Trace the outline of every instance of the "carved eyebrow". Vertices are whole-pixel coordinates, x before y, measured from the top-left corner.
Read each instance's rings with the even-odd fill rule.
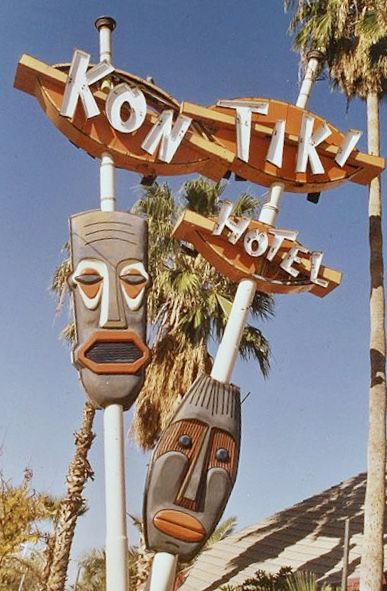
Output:
[[[118,236],[103,236],[100,238],[96,238],[92,240],[88,241],[84,240],[84,244],[89,246],[96,242],[103,241],[105,242],[110,239],[125,242],[134,245],[137,243],[135,241],[131,241]]]
[[[125,229],[113,228],[102,228],[104,229],[99,229],[86,232],[85,233],[86,236],[89,236],[93,234],[109,232],[118,232],[126,235],[128,234],[132,236],[135,236],[134,232],[129,232],[129,231]]]
[[[92,222],[84,225],[84,228],[88,228],[97,226],[106,225],[113,226],[111,225],[118,226],[133,228],[133,225],[127,222],[113,221],[105,220],[107,221],[104,221]]]

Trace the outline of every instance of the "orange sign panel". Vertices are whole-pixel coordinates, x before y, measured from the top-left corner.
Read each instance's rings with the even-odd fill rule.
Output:
[[[187,210],[182,215],[173,232],[173,237],[190,243],[213,267],[237,283],[246,278],[255,280],[259,291],[282,294],[308,292],[323,298],[340,284],[342,275],[339,271],[321,265],[322,253],[308,250],[293,238],[297,233],[275,228],[252,219],[241,235],[237,238],[226,225],[219,227],[219,222]],[[233,218],[232,224],[236,227],[239,219]]]
[[[354,148],[361,134],[352,130],[345,134],[318,116],[284,102],[261,98],[246,98],[220,101],[214,106],[204,107],[188,102],[180,103],[152,83],[119,70],[103,62],[94,66],[89,65],[90,55],[76,49],[72,63],[53,67],[26,55],[20,59],[16,73],[15,87],[36,97],[47,116],[68,139],[94,157],[101,157],[103,152],[110,152],[117,166],[151,177],[199,173],[217,181],[232,172],[242,178],[267,187],[276,182],[283,182],[286,191],[306,193],[329,189],[348,180],[366,185],[384,169],[385,163],[382,158],[362,153]]]

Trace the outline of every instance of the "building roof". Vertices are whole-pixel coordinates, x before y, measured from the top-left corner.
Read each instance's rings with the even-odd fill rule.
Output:
[[[341,583],[341,578],[345,524],[346,519],[350,517],[350,547],[348,575],[350,579],[357,579],[359,575],[363,524],[363,509],[366,481],[366,473],[362,473],[276,514],[260,522],[226,538],[201,554],[191,569],[179,591],[215,591],[222,585],[229,584],[236,585],[242,583],[259,569],[274,573],[282,566],[289,566],[296,570],[310,571],[316,574],[320,582]],[[387,536],[385,542],[385,564],[387,556]]]

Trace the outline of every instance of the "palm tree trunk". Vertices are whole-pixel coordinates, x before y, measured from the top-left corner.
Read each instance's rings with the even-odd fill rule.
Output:
[[[368,453],[368,471],[364,513],[364,532],[361,564],[360,591],[378,591],[382,590],[384,550],[383,546],[385,497],[386,450],[386,378],[385,357],[386,353],[385,330],[385,300],[383,279],[382,222],[381,185],[380,178],[376,178],[370,183],[369,196],[369,228],[371,288],[370,293],[370,365],[369,418]],[[371,154],[379,155],[380,146],[379,133],[379,100],[377,94],[370,94],[367,99],[368,149]]]
[[[52,562],[53,558],[53,554],[55,542],[55,532],[47,537],[45,549],[44,548],[42,563],[43,561],[43,566],[40,573],[40,577],[38,587],[38,591],[47,591],[47,583],[49,576]]]
[[[64,591],[67,574],[70,552],[78,516],[85,510],[85,500],[82,495],[87,479],[93,477],[93,472],[87,459],[88,454],[95,436],[92,430],[93,421],[95,414],[95,409],[89,401],[84,404],[82,425],[79,432],[75,434],[76,451],[73,459],[69,466],[67,477],[67,492],[60,506],[59,515],[54,534],[55,541],[52,553],[52,560],[45,591]]]

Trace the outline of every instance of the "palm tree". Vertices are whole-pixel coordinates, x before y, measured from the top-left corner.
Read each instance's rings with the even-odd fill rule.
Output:
[[[66,481],[66,493],[60,504],[57,521],[53,537],[47,545],[45,572],[47,577],[43,587],[44,591],[63,591],[66,581],[70,552],[77,520],[87,509],[86,502],[82,493],[88,478],[93,478],[93,472],[87,458],[88,454],[95,436],[92,431],[95,409],[90,403],[86,401],[83,411],[83,421],[80,429],[75,435],[75,452],[74,457],[69,466]]]
[[[380,131],[379,104],[387,89],[387,10],[385,0],[289,0],[285,0],[285,6],[297,4],[290,28],[296,33],[295,45],[301,52],[302,58],[311,48],[324,51],[331,81],[344,92],[348,100],[357,97],[367,102],[368,151],[375,156],[380,154]],[[365,507],[363,551],[361,565],[361,591],[375,591],[381,589],[383,572],[383,544],[385,501],[386,441],[386,380],[385,359],[386,349],[385,326],[385,299],[383,277],[381,184],[379,178],[375,178],[369,186],[369,233],[370,255],[370,379],[369,402],[368,472]]]
[[[155,184],[145,190],[144,194],[134,207],[133,212],[147,217],[149,224],[149,271],[153,281],[153,286],[148,298],[148,311],[153,339],[151,364],[147,368],[145,384],[137,400],[132,430],[139,446],[145,449],[152,448],[182,398],[199,373],[210,371],[212,362],[208,349],[210,340],[218,341],[222,336],[237,286],[219,273],[200,255],[171,238],[171,232],[182,209],[176,202],[167,184]],[[220,207],[220,198],[225,186],[220,183],[215,184],[203,179],[186,182],[183,188],[182,203],[185,207],[206,216],[216,216]],[[245,329],[239,352],[243,359],[255,359],[265,377],[269,368],[269,345],[259,329],[251,324]],[[253,319],[266,318],[272,314],[272,299],[268,294],[256,293],[251,310]],[[242,194],[234,206],[234,215],[254,215],[258,205],[258,200],[248,194]]]

